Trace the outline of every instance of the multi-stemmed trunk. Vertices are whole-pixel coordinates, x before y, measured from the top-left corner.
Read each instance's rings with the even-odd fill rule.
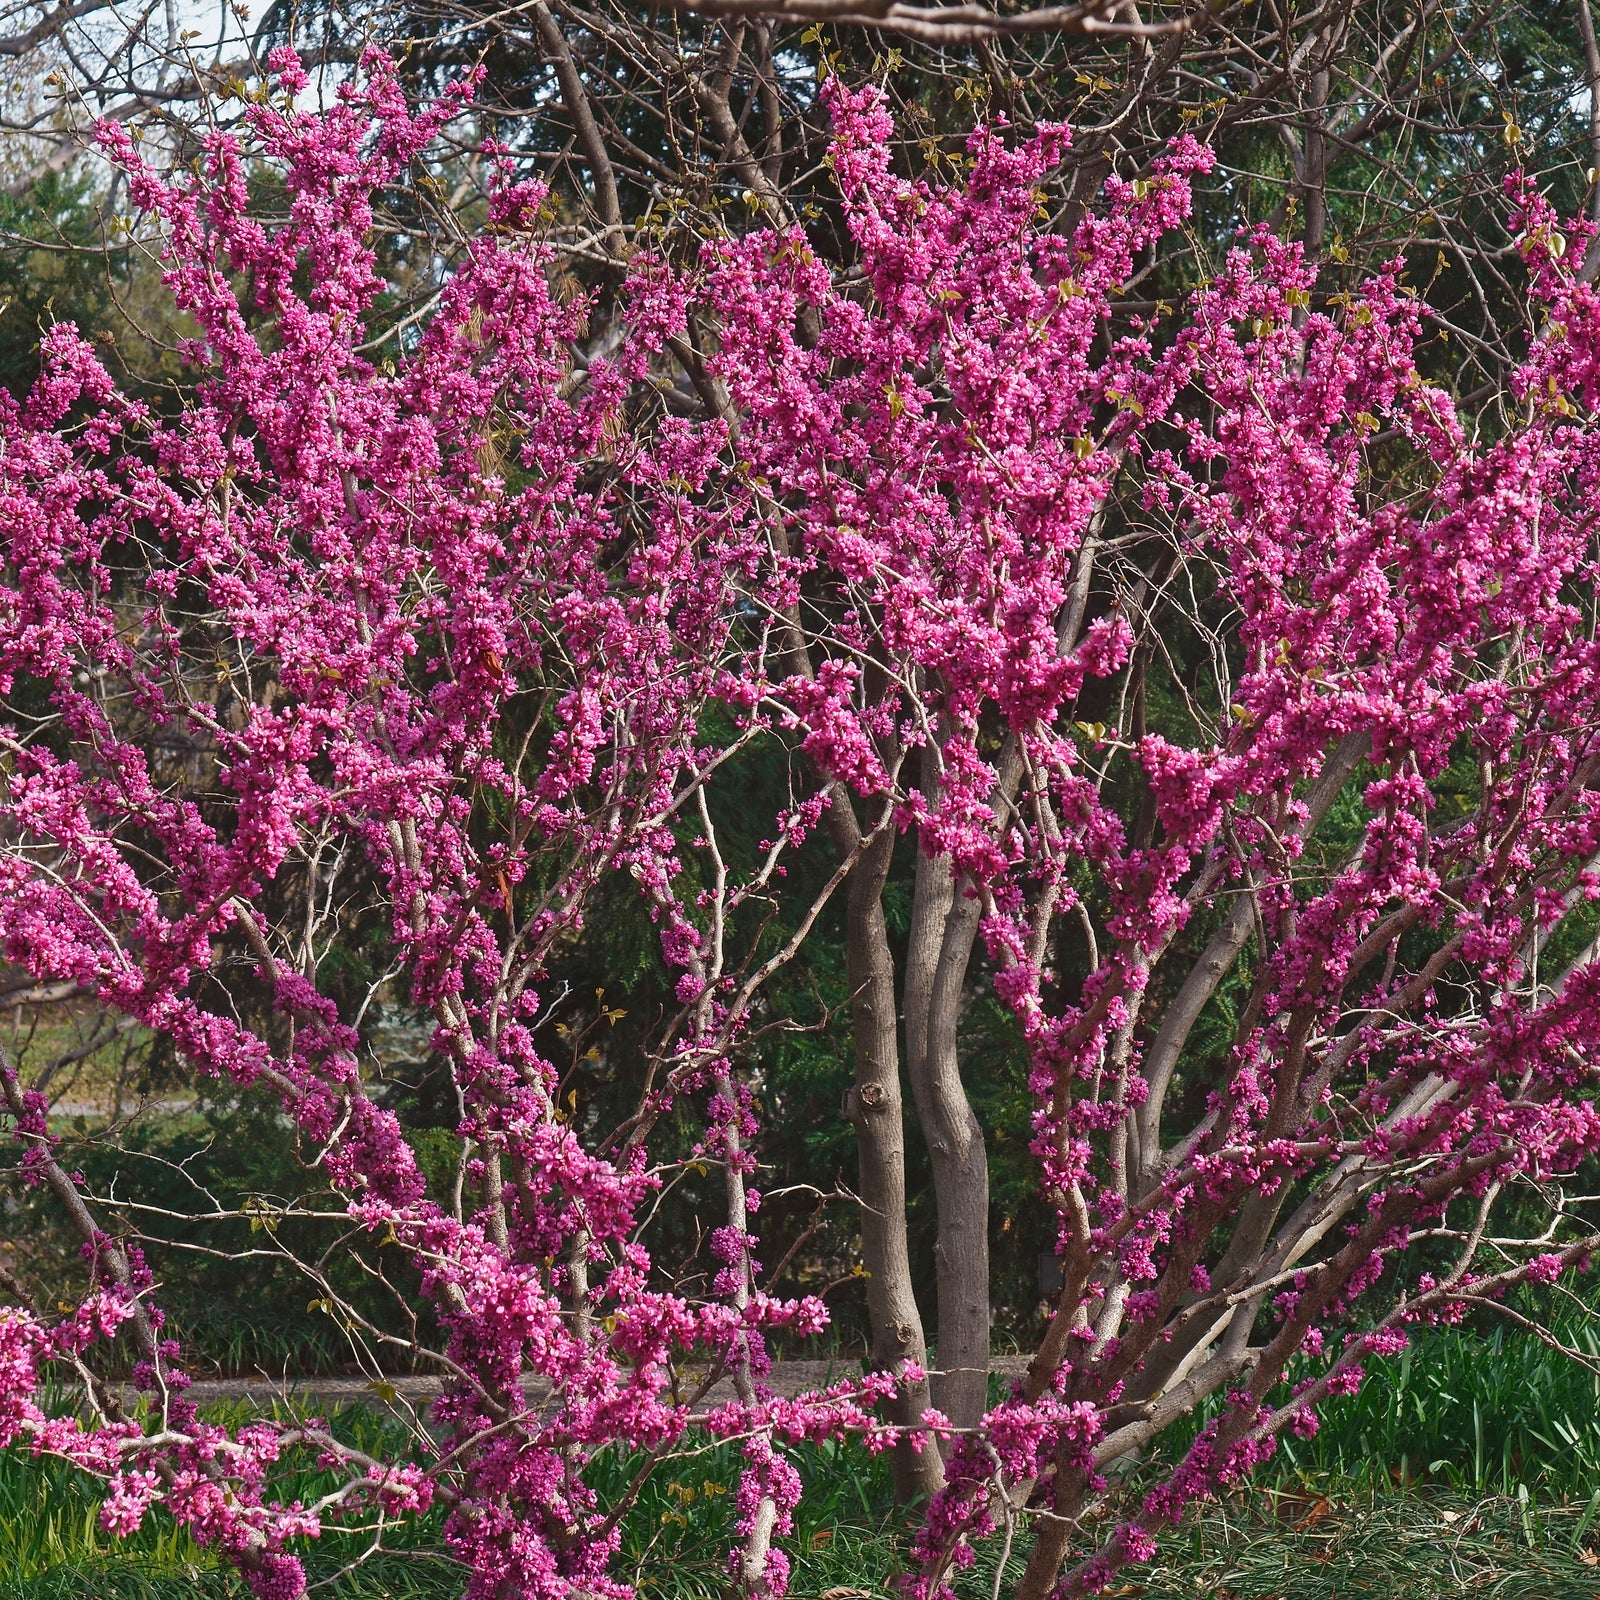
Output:
[[[871,1338],[871,1361],[875,1368],[900,1372],[908,1364],[927,1369],[928,1355],[924,1326],[913,1288],[907,1233],[904,1120],[900,1079],[895,970],[881,898],[894,846],[894,832],[884,828],[864,847],[858,822],[847,798],[836,794],[828,823],[840,857],[855,856],[847,887],[847,971],[856,1071],[844,1111],[855,1126],[858,1146],[863,1260]],[[929,1440],[920,1449],[906,1441],[894,1453],[895,1490],[902,1502],[937,1491],[944,1479],[938,1446]],[[933,1400],[927,1379],[902,1384],[890,1416],[901,1425],[915,1425]]]
[[[987,1409],[991,1327],[989,1284],[989,1180],[984,1135],[963,1083],[958,1047],[961,1015],[982,907],[971,887],[961,881],[949,856],[918,853],[904,980],[905,1050],[915,1109],[932,1168],[935,1202],[936,1363],[930,1400],[959,1429],[975,1429]],[[899,1128],[900,1104],[895,1028],[876,1007],[885,983],[892,995],[894,971],[880,900],[888,868],[888,848],[880,843],[882,864],[866,872],[866,858],[852,875],[850,907],[850,979],[856,1028],[857,1096],[868,1082],[884,1094],[883,1120]],[[871,1192],[899,1198],[894,1223],[870,1216],[863,1234],[867,1270],[876,1274],[875,1240],[891,1232],[903,1247],[905,1236],[903,1150],[854,1103],[864,1200],[872,1208]],[[1075,562],[1072,582],[1058,625],[1058,644],[1064,654],[1077,645],[1087,617],[1090,584],[1100,540],[1101,518],[1096,515]],[[1014,733],[1006,740],[997,765],[994,800],[997,822],[1014,800],[1024,772],[1020,742]],[[875,1352],[899,1342],[899,1313],[879,1308],[869,1291]],[[938,806],[937,752],[925,751],[921,786],[926,803]],[[840,853],[851,847],[854,814],[830,821]],[[914,1305],[908,1276],[896,1303]],[[862,1025],[870,1009],[874,1026]]]
[[[937,1216],[935,1255],[937,1302],[937,1349],[932,1391],[934,1405],[960,1428],[975,1428],[986,1410],[990,1333],[987,1159],[982,1130],[962,1083],[957,1044],[962,997],[979,917],[979,901],[960,892],[949,858],[921,854],[918,861],[905,980],[905,1016],[908,1075],[933,1174]]]

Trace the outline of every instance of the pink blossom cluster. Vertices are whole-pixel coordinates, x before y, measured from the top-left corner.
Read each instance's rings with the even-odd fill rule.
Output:
[[[61,1320],[0,1311],[0,1435],[105,1477],[104,1526],[126,1534],[155,1503],[236,1559],[263,1600],[295,1600],[305,1576],[291,1545],[344,1518],[443,1506],[471,1598],[626,1594],[611,1569],[621,1523],[583,1476],[598,1450],[668,1453],[692,1423],[675,1375],[692,1365],[736,1381],[704,1426],[744,1446],[735,1570],[746,1593],[781,1594],[799,1482],[788,1447],[847,1435],[892,1442],[872,1409],[905,1373],[782,1401],[765,1385],[772,1332],[817,1332],[822,1306],[765,1293],[756,1256],[758,1118],[741,1063],[760,982],[728,949],[731,913],[782,886],[782,863],[847,794],[879,798],[980,904],[988,968],[1027,1039],[1042,1190],[1058,1213],[1063,1285],[1030,1375],[967,1436],[925,1417],[947,1448],[946,1482],[920,1534],[918,1594],[942,1594],[977,1540],[1041,1507],[1069,1528],[1112,1462],[1211,1392],[1226,1404],[1140,1511],[1069,1570],[1063,1594],[1099,1588],[1192,1501],[1238,1478],[1419,1322],[1587,1260],[1581,1245],[1546,1247],[1490,1276],[1462,1267],[1394,1291],[1377,1328],[1352,1319],[1453,1205],[1566,1171],[1600,1143],[1593,1097],[1600,975],[1591,952],[1547,958],[1600,889],[1600,662],[1592,636],[1600,302],[1536,190],[1512,195],[1543,324],[1515,381],[1515,422],[1479,431],[1417,370],[1422,315],[1398,265],[1319,307],[1315,268],[1271,231],[1243,235],[1212,282],[1130,325],[1113,308],[1144,255],[1184,223],[1211,154],[1187,138],[1063,232],[1041,226],[1040,195],[1069,133],[980,130],[949,182],[898,177],[882,97],[829,82],[834,168],[861,273],[840,281],[797,228],[710,243],[693,273],[638,259],[619,348],[574,369],[588,303],[557,294],[540,188],[505,177],[417,333],[379,360],[375,206],[425,153],[470,86],[416,114],[380,56],[325,114],[259,101],[241,133],[211,132],[194,176],[157,174],[115,124],[100,136],[163,239],[167,289],[190,322],[191,399],[166,415],[124,397],[80,334],[52,329],[34,392],[0,404],[0,691],[49,710],[6,719],[0,937],[5,959],[165,1036],[195,1072],[272,1093],[356,1225],[409,1253],[443,1330],[437,1449],[423,1460],[370,1462],[314,1423],[221,1428],[200,1419],[137,1249],[102,1232],[57,1155],[44,1104],[6,1067],[5,1095],[27,1172],[82,1222],[94,1288]],[[358,854],[381,886],[407,1000],[429,1017],[459,1098],[463,1172],[454,1201],[431,1195],[399,1121],[368,1091],[356,1027],[318,987],[317,961],[272,889],[340,850]],[[677,983],[671,1048],[627,1134],[599,1148],[565,1114],[536,1036],[552,954],[579,929],[597,885],[634,880]],[[1151,979],[1194,926],[1227,926],[1241,903],[1258,950],[1256,985],[1223,1072],[1182,1127]],[[728,1210],[708,1231],[713,1273],[695,1294],[675,1286],[641,1235],[662,1181],[647,1136],[675,1105],[703,1121],[695,1159],[723,1173]],[[1152,730],[1133,684],[1164,645],[1150,619],[1163,586],[1225,601],[1215,690],[1195,694],[1186,738]],[[790,741],[812,769],[744,879],[722,861],[705,798],[725,762],[758,737]],[[694,309],[716,330],[706,361],[732,415],[686,423],[644,405]],[[141,1404],[97,1391],[92,1423],[44,1412],[42,1375],[131,1339]],[[245,952],[283,1027],[256,1031],[203,997],[225,949]],[[278,1503],[272,1465],[303,1446],[345,1481],[316,1506]],[[212,793],[203,805],[171,773],[160,732],[200,750]],[[1330,864],[1315,832],[1341,794],[1359,826]],[[282,174],[284,214],[265,217],[250,192],[252,160]],[[1411,464],[1396,493],[1373,492],[1379,441]],[[1065,982],[1062,928],[1087,927],[1087,976]],[[1144,797],[1131,821],[1111,771]]]
[[[126,1535],[156,1501],[196,1536],[237,1558],[262,1600],[294,1600],[305,1576],[289,1546],[335,1521],[448,1506],[445,1536],[479,1597],[625,1593],[608,1571],[620,1527],[583,1478],[595,1449],[670,1450],[690,1424],[673,1374],[689,1362],[739,1376],[751,1507],[784,1528],[797,1489],[780,1441],[870,1422],[840,1394],[773,1407],[761,1383],[768,1332],[820,1328],[821,1304],[758,1293],[745,1227],[760,1198],[741,1189],[709,1293],[676,1293],[636,1234],[663,1177],[648,1162],[647,1124],[683,1097],[708,1119],[704,1151],[740,1183],[751,1168],[749,1086],[727,1080],[738,1021],[714,996],[695,905],[682,903],[678,813],[720,758],[698,732],[707,705],[729,704],[740,727],[759,728],[746,688],[762,667],[740,635],[738,598],[759,582],[767,547],[721,470],[724,423],[631,429],[626,410],[687,290],[642,266],[632,331],[574,385],[571,353],[588,309],[552,288],[554,256],[535,234],[543,189],[506,178],[417,338],[387,362],[365,349],[383,282],[373,242],[376,206],[466,101],[470,81],[413,114],[388,60],[375,54],[329,112],[311,115],[263,98],[238,133],[212,132],[194,176],[154,172],[120,124],[99,133],[163,246],[165,286],[190,324],[191,399],[168,417],[123,397],[82,335],[59,326],[44,337],[42,375],[25,402],[0,401],[4,587],[0,592],[0,688],[49,704],[47,735],[7,721],[0,935],[6,958],[166,1037],[195,1073],[271,1092],[359,1228],[410,1254],[445,1336],[432,1456],[376,1464],[313,1424],[224,1429],[201,1420],[136,1250],[93,1231],[95,1291],[60,1324],[5,1311],[0,1435],[106,1476],[105,1528]],[[680,1051],[633,1138],[589,1149],[555,1100],[559,1073],[533,1042],[548,954],[581,925],[587,893],[615,873],[636,878],[683,978]],[[382,887],[406,1001],[431,1018],[459,1097],[465,1199],[431,1197],[408,1139],[362,1075],[359,1034],[318,987],[316,963],[269,892],[317,849],[358,853]],[[97,1391],[94,1423],[46,1416],[35,1394],[50,1364],[84,1364],[116,1337],[133,1339],[139,1406]],[[88,1219],[76,1178],[57,1161],[44,1105],[7,1063],[7,1097],[27,1174]],[[226,948],[242,949],[284,1026],[267,1037],[201,997]],[[314,1508],[274,1502],[270,1469],[293,1446],[346,1479]],[[211,797],[202,805],[162,766],[163,731],[201,750]],[[284,214],[264,218],[250,190],[258,161],[283,178]],[[782,1553],[761,1550],[752,1588],[782,1588]],[[556,1402],[530,1409],[523,1380],[548,1379]],[[301,69],[288,53],[273,64],[291,94]]]
[[[1039,190],[1067,135],[1049,127],[1015,145],[980,129],[958,180],[916,184],[897,176],[883,99],[830,83],[834,166],[867,292],[835,281],[797,230],[707,248],[708,294],[720,317],[723,371],[742,415],[738,447],[781,515],[795,586],[835,615],[815,676],[786,694],[815,759],[858,793],[894,796],[901,819],[980,902],[993,981],[1026,1030],[1043,1189],[1059,1210],[1063,1286],[1034,1366],[1015,1396],[954,1447],[922,1537],[925,1594],[996,1524],[998,1494],[1075,1519],[1108,1463],[1157,1433],[1167,1385],[1227,1394],[1226,1408],[1138,1518],[1069,1569],[1059,1594],[1094,1591],[1122,1561],[1148,1559],[1151,1529],[1271,1453],[1274,1430],[1360,1382],[1359,1354],[1396,1349],[1404,1328],[1589,1262],[1583,1237],[1484,1274],[1471,1261],[1404,1291],[1410,1245],[1514,1182],[1568,1173],[1600,1144],[1594,1096],[1600,967],[1582,930],[1600,886],[1600,663],[1593,636],[1600,296],[1576,271],[1592,227],[1561,222],[1531,183],[1510,194],[1540,324],[1509,387],[1520,412],[1509,427],[1477,428],[1419,368],[1424,310],[1398,262],[1319,306],[1317,267],[1270,229],[1243,233],[1212,280],[1153,314],[1117,321],[1114,302],[1152,243],[1183,223],[1210,152],[1180,138],[1147,178],[1108,181],[1103,203],[1067,234],[1039,226]],[[1174,1088],[1184,1036],[1150,996],[1153,977],[1197,917],[1225,964],[1255,939],[1254,988],[1222,1077],[1175,1127]],[[1150,728],[1141,697],[1164,643],[1154,607],[1162,584],[1226,599],[1214,689],[1189,694],[1187,740]],[[1388,1319],[1334,1351],[1333,1330],[1379,1285],[1393,1285]],[[1315,831],[1340,800],[1360,825],[1342,860],[1317,852]],[[1091,926],[1087,976],[1065,984],[1058,957],[1073,917]],[[1324,1372],[1282,1407],[1271,1400],[1289,1365],[1327,1350]],[[1090,1409],[1104,1430],[1062,1434],[1047,1406]],[[1049,1593],[1063,1545],[1030,1565],[1023,1593]],[[897,793],[887,776],[896,754],[921,775]],[[1381,446],[1406,461],[1387,486],[1373,460]],[[1017,1427],[1051,1459],[1012,1458]],[[1251,1335],[1258,1306],[1278,1288],[1267,1333]],[[1131,812],[1107,774],[1144,793]]]

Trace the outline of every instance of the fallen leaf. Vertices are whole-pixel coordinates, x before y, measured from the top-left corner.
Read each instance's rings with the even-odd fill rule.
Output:
[[[1301,1520],[1304,1525],[1314,1526],[1329,1517],[1332,1513],[1333,1508],[1329,1499],[1324,1496],[1317,1499],[1309,1508]]]

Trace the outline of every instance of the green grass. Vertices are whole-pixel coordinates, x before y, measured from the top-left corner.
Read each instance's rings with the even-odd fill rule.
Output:
[[[1165,1600],[1351,1600],[1364,1595],[1433,1600],[1480,1594],[1518,1600],[1596,1600],[1600,1569],[1582,1558],[1600,1535],[1600,1497],[1589,1503],[1541,1503],[1530,1496],[1475,1499],[1442,1492],[1343,1493],[1339,1499],[1308,1489],[1240,1495],[1214,1506],[1164,1538],[1157,1562],[1122,1573],[1113,1594]],[[56,1466],[0,1458],[0,1593],[8,1600],[244,1600],[244,1585],[182,1537],[153,1525],[114,1550],[94,1525],[96,1503],[86,1479]],[[852,1452],[803,1451],[808,1496],[794,1535],[785,1542],[796,1565],[792,1591],[798,1600],[817,1600],[835,1590],[890,1600],[908,1535],[888,1508],[883,1464],[862,1464]],[[680,1461],[646,1492],[629,1524],[620,1568],[650,1600],[724,1600],[732,1593],[724,1562],[734,1521],[728,1496],[715,1491],[734,1465],[725,1446]],[[463,1585],[458,1571],[420,1550],[388,1552],[321,1592],[340,1600],[454,1600]],[[969,1600],[991,1594],[997,1550],[989,1548],[959,1585]],[[340,1563],[332,1548],[310,1552],[312,1579],[327,1576]],[[603,1490],[619,1488],[627,1465],[619,1460],[599,1469]],[[1006,1575],[1007,1593],[1021,1568],[1020,1554]]]
[[[9,1600],[249,1600],[249,1590],[232,1572],[212,1567],[154,1562],[145,1556],[117,1558],[103,1557],[62,1566],[18,1581],[0,1591]],[[339,1578],[335,1586],[318,1590],[321,1595],[337,1595],[340,1600],[459,1600],[464,1581],[458,1570],[408,1551],[381,1554],[354,1572]],[[313,1583],[333,1570],[329,1562],[308,1560],[308,1575]]]
[[[1286,1440],[1252,1491],[1211,1506],[1166,1538],[1152,1568],[1125,1570],[1114,1593],[1168,1600],[1355,1600],[1364,1595],[1426,1600],[1482,1594],[1516,1600],[1600,1600],[1600,1399],[1600,1377],[1523,1334],[1423,1330],[1413,1351],[1371,1365],[1362,1392],[1330,1404],[1314,1440]],[[114,1542],[98,1529],[94,1481],[58,1464],[0,1451],[0,1600],[245,1600],[243,1584],[158,1513],[131,1540]],[[856,1449],[821,1445],[796,1452],[807,1492],[788,1539],[796,1600],[890,1595],[911,1536],[891,1504],[889,1463]],[[626,1521],[616,1575],[634,1581],[643,1600],[722,1600],[733,1593],[725,1561],[733,1538],[736,1447],[704,1445],[662,1465]],[[454,1600],[463,1575],[438,1555],[438,1517],[406,1532],[411,1548],[389,1551],[317,1592],[331,1600]],[[335,1420],[349,1438],[379,1452],[396,1447],[395,1424],[353,1407]],[[633,1475],[637,1459],[620,1453],[598,1457],[589,1474],[603,1502],[614,1502]],[[328,1577],[363,1548],[355,1539],[330,1536],[305,1551],[312,1579]],[[988,1600],[999,1554],[993,1541],[959,1583],[965,1600]],[[1594,1328],[1575,1323],[1562,1330],[1570,1343],[1600,1355]],[[311,1471],[281,1486],[290,1495],[315,1495],[324,1480]],[[211,1409],[217,1421],[244,1421],[245,1404]],[[1021,1566],[1018,1555],[1000,1590],[1007,1594]]]
[[[99,1498],[91,1479],[55,1461],[35,1461],[11,1451],[0,1457],[0,1526],[4,1543],[0,1569],[14,1582],[95,1563],[114,1553],[147,1562],[153,1571],[175,1573],[206,1560],[190,1540],[168,1523],[162,1529],[151,1525],[117,1548],[97,1525]],[[41,1595],[52,1591],[39,1587]]]
[[[234,1573],[157,1509],[129,1539],[115,1539],[100,1529],[98,1481],[56,1460],[38,1460],[16,1449],[0,1451],[0,1600],[203,1600],[244,1600],[247,1592]],[[398,1532],[401,1549],[384,1553],[340,1581],[333,1590],[341,1600],[445,1600],[461,1592],[460,1572],[435,1553],[439,1520],[436,1516]],[[329,1425],[346,1441],[379,1456],[403,1453],[407,1441],[394,1419],[353,1406],[333,1414]],[[363,1552],[366,1537],[334,1534],[311,1544],[305,1554],[312,1577],[328,1576]],[[333,1485],[333,1477],[310,1468],[278,1479],[278,1493],[282,1498],[309,1500]],[[207,1419],[234,1427],[261,1413],[245,1401],[205,1407]],[[284,1418],[282,1407],[274,1406],[271,1414]]]
[[[1515,1600],[1593,1600],[1600,1591],[1600,1566],[1585,1546],[1593,1542],[1594,1525],[1587,1506],[1555,1505],[1498,1497],[1477,1501],[1444,1494],[1378,1493],[1331,1501],[1320,1494],[1267,1491],[1212,1504],[1161,1539],[1157,1558],[1148,1566],[1124,1566],[1107,1593],[1150,1600],[1416,1600],[1456,1600],[1479,1595]],[[994,1589],[994,1558],[990,1552],[959,1586],[969,1600],[987,1599]],[[1009,1595],[1022,1571],[1022,1556],[1014,1557],[1000,1592]]]
[[[1320,1431],[1310,1440],[1282,1437],[1274,1461],[1259,1471],[1257,1480],[1282,1485],[1325,1480],[1342,1484],[1344,1493],[1423,1483],[1478,1497],[1515,1497],[1522,1488],[1546,1500],[1586,1499],[1600,1487],[1600,1374],[1524,1333],[1499,1324],[1485,1331],[1442,1327],[1416,1330],[1414,1347],[1397,1356],[1368,1361],[1366,1380],[1357,1394],[1332,1400],[1322,1408]],[[1590,1316],[1564,1317],[1554,1329],[1567,1344],[1600,1363],[1600,1328]]]
[[[13,1450],[0,1453],[0,1600],[242,1600],[247,1591],[237,1578],[157,1510],[131,1539],[116,1542],[98,1528],[98,1485],[84,1473]],[[740,1466],[734,1446],[700,1447],[667,1464],[647,1483],[625,1525],[618,1571],[634,1579],[642,1595],[671,1600],[709,1600],[729,1594],[726,1555],[735,1538],[731,1486]],[[861,1588],[866,1573],[882,1588],[898,1559],[901,1531],[891,1504],[887,1461],[872,1462],[863,1452],[826,1445],[800,1453],[808,1490],[789,1546],[805,1580],[794,1592],[817,1597],[833,1588]],[[437,1554],[438,1515],[408,1533],[411,1548],[386,1552],[319,1593],[342,1600],[452,1600],[461,1593],[465,1576]],[[343,1436],[375,1453],[394,1446],[393,1425],[360,1408],[348,1408],[332,1419]],[[330,1575],[358,1554],[365,1541],[332,1535],[302,1551],[312,1580]],[[618,1499],[636,1470],[637,1458],[621,1453],[599,1457],[590,1472],[603,1501]],[[279,1493],[309,1499],[330,1481],[317,1473],[285,1478]],[[212,1421],[242,1422],[244,1405],[206,1408]]]
[[[736,1447],[720,1444],[669,1463],[648,1483],[626,1524],[617,1570],[651,1600],[709,1600],[730,1593],[727,1554],[735,1540],[733,1494],[741,1460]],[[883,1587],[908,1537],[893,1507],[888,1458],[871,1459],[858,1449],[825,1444],[795,1452],[806,1488],[792,1536],[782,1541],[795,1565],[794,1593],[813,1597],[835,1588]],[[634,1459],[620,1455],[600,1458],[589,1473],[603,1501],[614,1501],[634,1472]]]
[[[1199,1519],[1165,1539],[1159,1561],[1147,1572],[1126,1571],[1127,1593],[1141,1593],[1153,1600],[1191,1600],[1202,1593],[1214,1600],[1353,1600],[1367,1595],[1405,1600],[1458,1600],[1465,1595],[1504,1596],[1508,1600],[1594,1600],[1600,1589],[1599,1567],[1585,1563],[1579,1529],[1592,1536],[1587,1505],[1541,1506],[1531,1500],[1497,1497],[1476,1501],[1453,1496],[1389,1493],[1332,1502],[1316,1495],[1265,1496],[1209,1507]]]

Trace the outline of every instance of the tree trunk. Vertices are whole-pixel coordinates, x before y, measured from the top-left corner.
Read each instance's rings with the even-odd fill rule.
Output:
[[[986,1410],[990,1348],[988,1178],[984,1137],[961,1080],[957,1047],[961,1002],[980,912],[978,900],[958,893],[950,859],[919,854],[905,986],[905,1006],[908,1068],[917,1113],[931,1159],[936,1199],[937,1365],[932,1388],[933,1404],[961,1428],[976,1427]]]
[[[900,1079],[894,967],[881,900],[894,845],[894,831],[886,829],[867,847],[849,876],[847,898],[847,963],[856,1072],[844,1112],[856,1127],[867,1299],[872,1338],[871,1361],[875,1368],[898,1371],[908,1362],[927,1368],[926,1337],[912,1287],[906,1226],[904,1123]],[[939,1448],[930,1440],[921,1451],[902,1443],[894,1454],[895,1492],[901,1503],[938,1491],[944,1480]],[[848,797],[836,791],[828,813],[830,830],[841,856],[859,848],[860,833]],[[915,1425],[933,1401],[927,1379],[902,1385],[890,1417],[901,1425]]]

